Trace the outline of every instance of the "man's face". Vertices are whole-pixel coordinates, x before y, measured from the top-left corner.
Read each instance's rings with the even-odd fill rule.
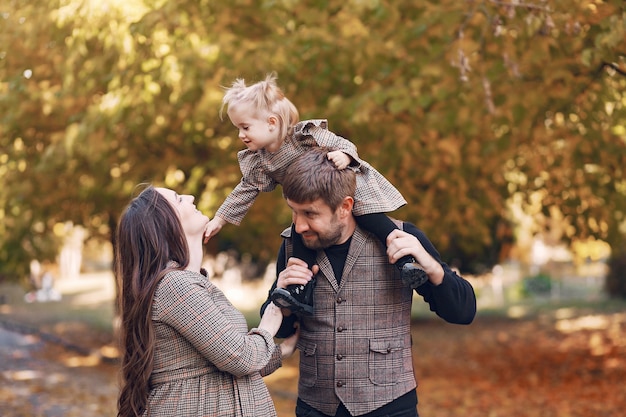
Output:
[[[311,249],[317,250],[326,248],[338,244],[343,243],[348,239],[345,235],[346,228],[346,224],[342,215],[342,206],[333,212],[329,206],[320,199],[307,203],[296,203],[288,199],[287,204],[292,210],[292,219],[296,230],[302,237],[305,246]]]

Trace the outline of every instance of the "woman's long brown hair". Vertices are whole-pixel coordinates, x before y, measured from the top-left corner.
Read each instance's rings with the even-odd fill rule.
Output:
[[[167,265],[171,260],[177,263],[176,269],[183,268],[188,264],[189,251],[180,220],[172,206],[154,187],[148,186],[137,197],[132,200],[121,216],[117,230],[116,271],[120,286],[121,330],[120,334],[123,353],[121,370],[122,384],[118,401],[118,417],[134,417],[141,416],[147,408],[147,401],[150,389],[150,377],[153,367],[155,336],[151,317],[153,297],[158,283],[165,274],[174,267]]]

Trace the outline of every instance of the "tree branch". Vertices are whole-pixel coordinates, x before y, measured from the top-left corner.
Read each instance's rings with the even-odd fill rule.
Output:
[[[600,65],[599,69],[600,71],[605,68],[607,68],[607,67],[612,69],[619,74],[623,76],[626,76],[626,70],[622,69],[618,65],[614,63],[602,62]]]

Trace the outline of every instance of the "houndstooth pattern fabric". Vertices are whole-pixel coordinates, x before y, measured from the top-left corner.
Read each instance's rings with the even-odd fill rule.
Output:
[[[294,133],[286,139],[277,152],[271,153],[263,149],[257,151],[243,150],[238,153],[238,160],[242,176],[241,181],[225,200],[215,214],[232,224],[239,225],[254,202],[260,192],[271,192],[281,183],[288,167],[297,157],[313,147],[321,146],[343,151],[356,161],[357,184],[353,214],[358,215],[393,211],[406,204],[406,201],[398,190],[381,174],[369,164],[359,158],[356,147],[352,142],[327,130],[327,121],[323,119],[301,121],[294,128]]]
[[[182,417],[219,416],[276,417],[275,407],[260,372],[269,373],[280,366],[280,349],[276,346],[270,333],[259,329],[248,330],[245,318],[208,279],[200,274],[189,271],[175,271],[167,274],[158,285],[153,304],[152,319],[155,327],[156,343],[153,372],[150,378],[151,390],[145,416]]]

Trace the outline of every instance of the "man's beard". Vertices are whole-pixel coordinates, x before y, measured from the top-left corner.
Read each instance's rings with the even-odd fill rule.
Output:
[[[338,222],[333,221],[330,228],[328,232],[323,234],[316,233],[317,239],[314,240],[310,239],[303,239],[303,242],[306,247],[313,250],[319,250],[333,246],[339,243],[341,239],[345,225]]]

